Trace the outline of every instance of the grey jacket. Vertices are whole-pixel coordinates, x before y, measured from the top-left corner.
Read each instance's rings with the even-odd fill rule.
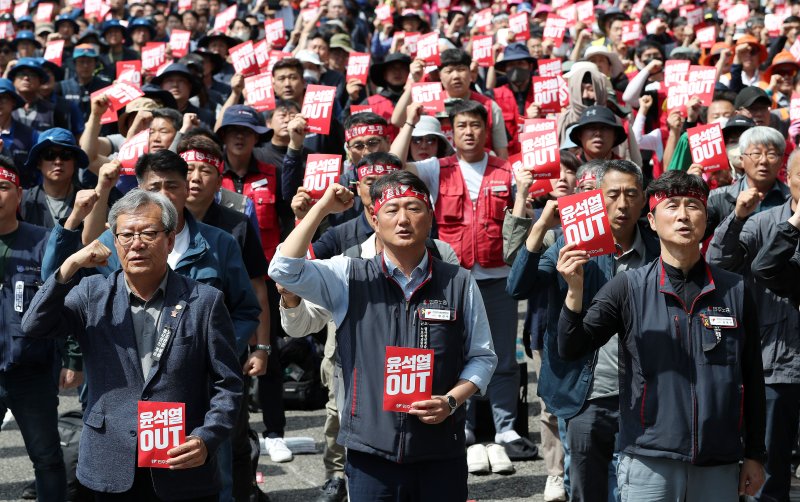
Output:
[[[780,297],[754,280],[751,270],[751,265],[759,250],[776,234],[779,223],[784,222],[792,215],[790,200],[782,205],[752,215],[745,221],[738,220],[733,212],[725,218],[715,231],[707,252],[706,258],[709,263],[743,275],[752,292],[758,308],[762,351],[762,359],[766,384],[800,384],[800,313],[792,304],[789,299]]]
[[[719,224],[734,211],[738,194],[750,188],[745,178],[747,177],[743,176],[730,185],[712,190],[709,196],[707,208],[707,219],[708,223],[705,238],[711,236]],[[758,206],[759,211],[779,206],[785,202],[790,195],[788,186],[781,182],[776,180],[772,188]]]

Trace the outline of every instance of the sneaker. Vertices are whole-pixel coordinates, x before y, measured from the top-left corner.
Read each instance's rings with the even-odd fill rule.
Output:
[[[486,449],[492,473],[501,474],[514,474],[515,469],[511,461],[506,453],[505,448],[501,445],[495,444],[491,444],[486,447]]]
[[[543,497],[544,502],[564,502],[567,500],[566,493],[563,482],[563,477],[559,476],[548,476],[545,487]]]
[[[269,455],[272,461],[278,463],[287,462],[293,460],[293,454],[286,445],[283,438],[278,437],[276,438],[268,438],[264,438],[264,447],[265,453]]]
[[[487,448],[481,444],[475,444],[467,448],[467,458],[468,472],[474,474],[487,474],[491,472]]]
[[[321,489],[321,493],[316,500],[318,502],[343,502],[347,497],[346,481],[342,477],[332,477],[326,481],[324,485]]]
[[[503,443],[508,458],[512,460],[530,460],[536,458],[538,454],[538,448],[528,438],[521,437],[510,442]]]
[[[33,481],[24,487],[21,494],[21,498],[27,500],[37,500],[37,493],[36,488],[35,481]]]

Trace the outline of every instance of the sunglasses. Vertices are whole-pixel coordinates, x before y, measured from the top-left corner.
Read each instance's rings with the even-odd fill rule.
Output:
[[[57,150],[49,149],[41,153],[40,158],[46,161],[53,161],[57,158],[59,158],[63,161],[69,161],[74,160],[76,156],[74,151],[68,150]]]

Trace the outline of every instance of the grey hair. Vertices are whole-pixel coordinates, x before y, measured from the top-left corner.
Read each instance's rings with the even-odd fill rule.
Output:
[[[162,194],[157,192],[151,192],[136,188],[130,191],[113,205],[108,216],[108,224],[112,233],[116,233],[116,225],[118,217],[123,214],[128,215],[137,213],[139,209],[151,205],[157,205],[161,210],[161,220],[165,233],[171,233],[176,229],[178,218],[177,210],[170,200]]]
[[[740,152],[744,152],[752,145],[760,145],[768,148],[773,147],[782,157],[785,151],[786,141],[782,134],[774,128],[765,126],[757,126],[746,130],[739,138],[738,144],[740,148]]]
[[[597,173],[600,167],[601,167],[605,164],[605,160],[595,159],[587,162],[581,165],[578,169],[576,173],[576,177],[579,181],[587,172],[594,174],[597,179]]]
[[[178,131],[181,129],[183,121],[183,115],[178,111],[172,108],[157,108],[159,109],[152,110],[151,113],[153,119],[158,118],[162,118],[171,122],[175,130]]]
[[[640,189],[644,189],[644,181],[641,169],[634,163],[628,160],[620,159],[613,160],[606,160],[601,166],[597,168],[596,175],[596,185],[599,187],[602,183],[604,176],[610,171],[616,171],[635,176],[637,185]]]

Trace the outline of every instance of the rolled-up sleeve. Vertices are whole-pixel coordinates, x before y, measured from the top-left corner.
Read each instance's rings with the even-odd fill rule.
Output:
[[[297,338],[321,331],[331,319],[331,313],[325,309],[305,300],[301,300],[300,304],[296,307],[288,308],[280,305],[281,326],[289,337]]]
[[[471,382],[477,386],[481,395],[485,394],[487,386],[497,365],[497,357],[494,349],[484,304],[481,294],[474,279],[470,276],[466,303],[465,307],[466,331],[465,355],[466,363],[461,373],[460,378]]]

